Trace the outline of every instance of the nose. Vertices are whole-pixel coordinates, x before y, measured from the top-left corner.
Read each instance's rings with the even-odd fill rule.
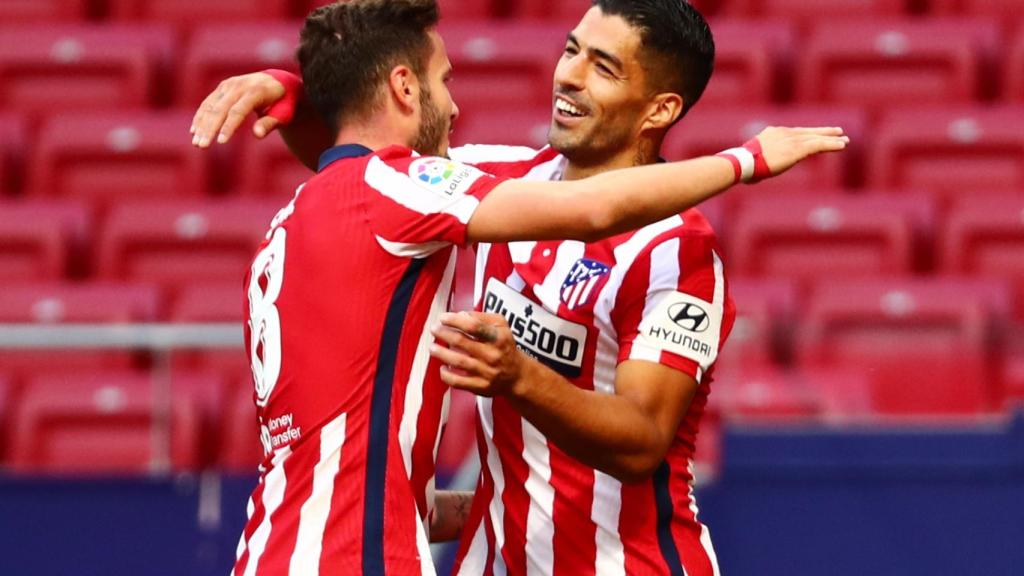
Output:
[[[454,100],[452,100],[452,109],[450,119],[451,123],[454,123],[456,119],[460,116],[460,110],[458,106]]]
[[[562,59],[556,67],[554,81],[556,87],[580,90],[584,87],[584,80],[585,76],[584,65],[582,54],[575,54]]]

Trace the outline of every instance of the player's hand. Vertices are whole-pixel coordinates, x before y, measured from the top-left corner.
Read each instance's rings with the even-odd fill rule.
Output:
[[[227,143],[249,114],[267,110],[286,96],[286,90],[283,84],[267,73],[259,72],[229,78],[223,81],[202,103],[195,114],[190,131],[193,136],[192,145],[202,148],[207,148],[215,141],[222,144]],[[273,116],[261,114],[253,127],[253,134],[258,138],[262,139],[279,127],[281,121]]]
[[[845,149],[849,143],[849,137],[845,135],[843,129],[838,127],[799,128],[777,127],[767,127],[756,138],[761,146],[763,157],[772,176],[780,175],[808,157],[821,153],[841,151]]]
[[[505,319],[499,315],[474,312],[463,312],[455,314],[443,314],[440,319],[441,324],[433,329],[432,333],[438,342],[431,347],[431,355],[442,362],[441,375],[443,381],[452,387],[468,391],[481,396],[490,397],[512,394],[522,374],[525,358],[517,348],[511,331]]]

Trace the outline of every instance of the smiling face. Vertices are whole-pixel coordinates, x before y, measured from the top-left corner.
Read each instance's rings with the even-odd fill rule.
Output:
[[[579,24],[570,34],[554,75],[554,107],[549,143],[573,162],[588,164],[600,163],[635,148],[644,121],[651,109],[652,99],[647,86],[645,72],[640,62],[641,34],[621,17],[605,15],[598,7],[590,9]]]

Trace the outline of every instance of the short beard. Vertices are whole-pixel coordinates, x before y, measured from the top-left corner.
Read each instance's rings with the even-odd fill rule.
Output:
[[[448,127],[441,112],[433,102],[431,92],[425,83],[421,81],[422,88],[420,97],[421,111],[421,122],[416,136],[413,141],[412,149],[423,155],[442,156],[447,152],[441,149],[444,137]]]

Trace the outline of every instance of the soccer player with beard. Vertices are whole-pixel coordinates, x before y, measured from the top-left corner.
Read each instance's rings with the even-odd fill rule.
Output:
[[[432,496],[433,460],[448,397],[438,364],[431,364],[427,326],[438,321],[449,297],[456,244],[576,238],[528,253],[529,244],[481,244],[481,252],[510,254],[487,269],[520,260],[560,263],[580,246],[656,221],[656,229],[640,233],[649,243],[625,242],[635,254],[628,265],[582,259],[568,273],[577,285],[619,266],[628,277],[648,244],[676,246],[683,237],[704,236],[702,247],[714,242],[708,231],[683,235],[679,212],[735,183],[741,174],[776,175],[814,152],[843,149],[845,141],[838,130],[768,130],[750,148],[682,163],[614,171],[581,181],[574,178],[628,165],[611,163],[602,171],[591,155],[578,165],[547,149],[504,169],[543,181],[509,181],[443,158],[415,154],[444,154],[451,122],[458,115],[444,82],[451,68],[436,30],[436,6],[432,0],[366,0],[333,5],[316,11],[306,22],[299,54],[308,100],[328,125],[334,145],[321,156],[319,171],[275,218],[248,277],[249,337],[261,433],[267,453],[240,546],[236,574],[332,572],[415,574],[432,572],[423,521],[435,503],[443,518],[445,506]],[[583,133],[602,119],[602,105],[632,108],[648,153],[684,110],[684,95],[660,92],[641,107],[635,93],[645,79],[638,62],[639,31],[620,17],[594,9],[573,36],[562,64],[585,74],[572,83],[560,80],[557,122],[568,133]],[[614,383],[591,384],[603,397],[582,399],[588,414],[606,397],[630,401],[651,377],[650,392],[680,414],[702,375],[702,364],[680,353],[667,366],[636,367],[614,376]],[[210,127],[224,122],[228,108],[251,110],[279,99],[223,85],[197,116],[193,130],[200,145],[210,144]],[[538,338],[556,338],[555,356],[575,369],[593,361],[596,334],[584,337],[556,317],[567,312],[550,308]],[[530,417],[559,444],[564,437],[583,474],[644,475],[586,459],[591,450],[575,450],[573,442],[592,442],[606,452],[599,430],[582,430],[578,437],[560,435],[560,407]],[[506,545],[523,540],[532,505],[504,518],[522,520],[519,533],[493,514],[477,515],[480,527],[468,535],[500,531]],[[545,566],[527,547],[517,551],[494,539],[486,557],[518,573],[517,553],[532,565]],[[508,329],[482,316],[468,330],[481,336],[499,333],[493,344],[507,344]],[[542,291],[518,282],[518,297],[495,284],[497,298],[531,298],[540,308]],[[491,446],[505,431],[483,429],[492,437],[484,460],[524,457]],[[561,386],[587,386],[535,368],[531,374]],[[593,84],[590,69],[620,80],[618,90]],[[460,357],[446,360],[466,368],[464,373],[445,372],[445,378],[472,378],[475,367]],[[608,31],[633,34],[632,44],[601,44]],[[580,289],[567,289],[574,307],[594,304]],[[521,367],[530,363],[513,353],[489,358]],[[695,291],[724,307],[720,280],[710,295]],[[538,435],[534,439],[554,454],[559,448]],[[660,425],[672,419],[659,413],[651,417]],[[476,381],[452,383],[475,390]],[[544,494],[522,494],[543,503]],[[493,509],[494,498],[477,508]],[[496,149],[500,156],[521,150]],[[568,182],[547,182],[564,174]]]

